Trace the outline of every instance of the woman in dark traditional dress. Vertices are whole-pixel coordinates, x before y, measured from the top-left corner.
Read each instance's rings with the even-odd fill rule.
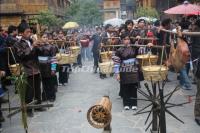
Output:
[[[59,70],[59,85],[61,85],[65,86],[65,83],[68,83],[70,68],[71,70],[71,65],[69,64],[59,64],[59,68],[58,66]],[[66,41],[66,39],[63,32],[61,31],[60,31],[58,36],[58,40],[65,41]],[[66,47],[65,49],[66,45],[65,45],[61,47],[60,48],[60,52],[63,53],[68,53],[69,51]]]
[[[115,73],[117,77],[117,81],[118,79],[120,82],[121,91],[123,99],[124,109],[127,110],[131,109],[136,110],[137,108],[137,99],[136,101],[137,95],[137,90],[139,82],[139,70],[138,63],[136,59],[137,53],[137,49],[130,47],[130,40],[129,33],[125,32],[121,37],[124,46],[120,48],[116,51],[115,57],[114,55],[113,59],[115,63]]]
[[[57,65],[55,61],[55,57],[57,52],[58,52],[57,48],[56,48],[48,43],[48,36],[47,34],[43,34],[42,39],[41,37],[41,42],[40,42],[42,46],[40,47],[41,51],[43,51],[39,57],[39,59],[40,63],[39,63],[41,74],[43,87],[42,98],[44,100],[55,101],[56,97],[57,83],[55,81],[57,80],[56,73],[56,65]]]

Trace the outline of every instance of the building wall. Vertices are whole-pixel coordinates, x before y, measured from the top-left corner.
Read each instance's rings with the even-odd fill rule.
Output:
[[[50,9],[55,13],[55,15],[62,17],[60,16],[64,16],[64,9],[68,6],[69,2],[68,0],[0,0],[0,25],[3,25],[1,26],[6,27],[11,24],[16,25],[17,25],[20,23],[21,19],[25,19],[30,20],[28,19],[33,19],[35,15],[36,15],[40,12],[38,11]]]
[[[106,20],[114,18],[119,18],[120,16],[120,0],[104,0],[103,6],[104,16],[104,20]]]
[[[156,0],[139,0],[139,5],[145,7],[155,7],[156,5]]]
[[[168,16],[165,14],[164,15],[164,11],[176,5],[181,1],[183,0],[139,0],[139,5],[145,7],[152,7],[156,9],[160,14],[160,19],[162,19],[166,17],[170,17]]]
[[[164,13],[164,11],[172,7],[176,6],[179,2],[176,0],[167,0],[163,3],[162,1],[158,0],[156,0],[156,8],[160,14],[160,18],[161,20],[165,18],[169,18],[169,17],[173,19],[174,19],[175,16],[173,15],[169,15]]]
[[[19,25],[21,21],[21,17],[19,16],[1,16],[0,21],[0,25],[4,28],[6,28],[10,25],[15,25],[15,26]]]

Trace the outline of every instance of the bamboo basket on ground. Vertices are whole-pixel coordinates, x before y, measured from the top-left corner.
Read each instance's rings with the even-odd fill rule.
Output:
[[[110,125],[112,117],[111,113],[112,105],[111,101],[110,101],[109,97],[105,96],[98,102],[97,103],[97,104],[93,106],[88,110],[87,115],[87,119],[90,125],[96,128],[101,129],[99,128],[104,128]]]
[[[157,65],[158,57],[157,55],[145,54],[142,55],[139,55],[135,58],[137,58],[140,65],[142,66],[146,66],[150,65],[151,62],[151,65]]]
[[[8,55],[8,66],[10,71],[13,76],[19,76],[21,73],[21,69],[20,64],[17,63],[15,57],[11,48],[9,48]],[[10,56],[9,58],[10,54],[11,52],[12,57],[14,60],[15,64],[10,65]]]
[[[102,62],[107,62],[111,60],[112,58],[113,51],[108,51],[104,52],[100,52],[100,55]]]
[[[167,67],[163,65],[162,64],[163,59],[164,47],[162,48],[161,63],[160,65],[153,65],[152,66],[151,61],[149,57],[149,64],[151,65],[147,66],[142,66],[143,76],[144,74],[144,79],[148,81],[152,81],[154,82],[166,80],[168,73],[168,67]]]
[[[113,73],[114,66],[114,62],[113,61],[109,61],[107,62],[99,63],[99,68],[101,73],[104,74],[109,74]]]
[[[70,55],[69,54],[59,53],[55,55],[57,56],[56,57],[58,61],[58,64],[62,65],[63,64],[69,64],[70,62]]]
[[[77,57],[80,53],[80,47],[78,46],[71,46],[70,49],[72,52],[72,54],[76,55]]]

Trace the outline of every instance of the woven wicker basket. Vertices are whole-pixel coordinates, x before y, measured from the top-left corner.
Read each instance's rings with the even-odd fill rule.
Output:
[[[99,68],[101,73],[105,74],[109,74],[113,73],[114,63],[113,61],[111,61],[107,62],[99,63]]]
[[[55,40],[55,44],[59,46],[64,46],[64,43],[66,43],[62,40]]]
[[[72,46],[71,48],[70,46],[70,50],[73,52],[71,53],[77,56],[80,54],[80,47],[76,46]]]
[[[9,67],[10,71],[13,76],[19,76],[21,72],[21,69],[19,64],[12,64],[14,65],[9,65]]]
[[[107,51],[105,52],[101,52],[100,54],[102,62],[107,62],[111,61],[112,57],[113,51]]]
[[[69,59],[71,60],[68,62],[72,63],[76,63],[77,61],[77,56],[73,54],[69,56],[71,57]]]
[[[21,72],[21,69],[20,64],[17,63],[13,52],[11,48],[9,46],[8,51],[8,66],[10,71],[13,76],[20,76]],[[12,64],[11,66],[10,61],[10,52],[11,54],[13,59],[15,63],[16,64]]]
[[[145,80],[150,81],[151,81],[151,80],[155,82],[158,81],[162,81],[166,79],[168,74],[168,68],[166,66],[160,65],[162,66],[158,65],[154,65],[150,66],[143,66],[142,69],[144,77]]]
[[[58,61],[58,64],[69,64],[70,62],[70,55],[68,54],[59,53],[55,55],[57,56],[56,57]]]
[[[151,55],[145,54],[143,55],[139,55],[136,57],[138,60],[140,65],[143,66],[153,65],[157,65],[158,57],[157,55]]]

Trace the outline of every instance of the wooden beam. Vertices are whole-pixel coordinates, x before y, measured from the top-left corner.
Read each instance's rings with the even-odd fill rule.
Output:
[[[101,47],[122,47],[126,45],[123,44],[119,44],[121,45],[104,45]],[[149,47],[146,45],[139,45],[135,44],[131,44],[128,46],[135,47]],[[157,48],[170,47],[170,45],[163,46],[155,45],[150,47],[151,48]]]
[[[200,32],[182,32],[182,35],[193,36],[200,36]],[[175,32],[168,30],[162,29],[160,30],[171,34],[177,34],[177,32]]]
[[[27,109],[37,109],[43,107],[53,107],[53,104],[39,104],[37,105],[27,105]],[[22,108],[18,106],[14,106],[16,107],[12,107],[8,108],[9,107],[1,108],[0,110],[2,111],[15,110],[21,109],[19,110],[23,109]]]

